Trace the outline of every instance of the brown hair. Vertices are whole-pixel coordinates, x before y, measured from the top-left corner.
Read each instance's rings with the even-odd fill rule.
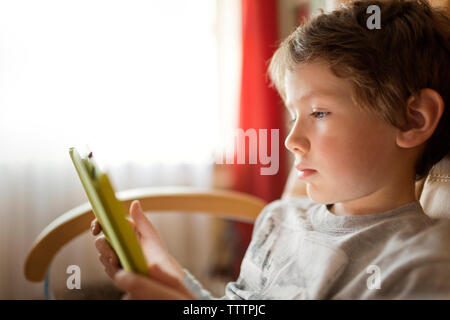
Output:
[[[450,18],[444,11],[432,7],[424,0],[413,1],[403,0],[380,0],[378,1],[355,1],[347,6],[343,5],[330,13],[322,13],[298,28],[283,41],[270,61],[269,76],[281,96],[285,101],[284,77],[287,70],[294,70],[297,65],[319,59],[328,63],[332,71],[336,76],[347,79],[352,83],[354,98],[360,107],[381,116],[389,123],[401,129],[406,119],[406,103],[409,97],[418,93],[421,89],[428,88],[433,89],[441,95],[446,106],[437,128],[426,143],[423,153],[416,163],[416,180],[425,177],[433,165],[443,158],[449,152],[450,146],[449,106],[450,100]],[[381,29],[369,29],[365,23],[370,14],[366,13],[368,5],[378,5],[381,13]]]

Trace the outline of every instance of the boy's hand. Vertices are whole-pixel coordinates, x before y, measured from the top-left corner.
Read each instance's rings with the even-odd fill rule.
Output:
[[[100,262],[104,265],[105,272],[107,273],[109,277],[114,278],[115,273],[120,270],[121,267],[119,259],[116,253],[111,247],[107,241],[104,235],[99,235],[95,241],[95,245],[99,253],[99,258]],[[95,218],[91,224],[91,229],[93,236],[97,235],[101,233],[101,226]]]
[[[139,201],[135,200],[130,207],[130,215],[132,220],[128,219],[135,231],[148,264],[149,274],[153,280],[151,283],[160,282],[186,295],[190,295],[189,291],[183,284],[185,274],[183,269],[175,259],[169,254],[167,249],[155,229],[142,210]],[[99,259],[104,266],[107,274],[114,279],[116,274],[120,269],[119,259],[103,235],[100,235],[95,241],[95,245],[99,253]],[[102,231],[98,222],[95,218],[91,224],[92,234],[97,235]],[[124,283],[119,281],[120,285]]]
[[[121,299],[130,300],[192,300],[196,298],[187,290],[174,288],[149,278],[129,271],[122,270],[117,272],[114,277],[115,285],[128,293]]]

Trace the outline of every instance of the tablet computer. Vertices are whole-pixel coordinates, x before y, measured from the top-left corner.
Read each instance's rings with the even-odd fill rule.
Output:
[[[87,156],[81,157],[76,148],[70,148],[69,153],[88,198],[95,216],[99,222],[105,237],[118,256],[121,264],[124,269],[145,275],[148,275],[148,271],[147,264],[138,240],[133,228],[130,223],[126,218],[127,213],[122,203],[116,198],[114,190],[107,174],[101,171],[90,151]]]

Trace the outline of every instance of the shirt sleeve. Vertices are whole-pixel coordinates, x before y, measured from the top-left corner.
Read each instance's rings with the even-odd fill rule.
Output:
[[[185,273],[185,279],[184,277],[183,283],[191,292],[197,299],[202,300],[219,300],[211,294],[208,290],[204,289],[202,285],[200,283],[187,269],[183,269]]]
[[[239,294],[246,289],[244,285],[245,283],[244,279],[241,274],[237,282],[229,282],[226,287],[225,291],[225,295],[221,297],[214,297],[208,290],[204,289],[200,283],[188,270],[184,268],[185,276],[183,283],[191,292],[197,299],[202,300],[236,300],[244,299],[246,298]],[[268,217],[274,208],[278,206],[282,203],[280,200],[276,200],[266,205],[258,216],[254,224],[254,227],[252,235],[252,241],[255,241],[258,237],[259,231],[258,231],[263,223]],[[245,264],[245,256],[243,262]]]

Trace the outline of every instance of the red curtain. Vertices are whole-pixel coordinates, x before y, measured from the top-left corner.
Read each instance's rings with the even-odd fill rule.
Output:
[[[284,146],[285,133],[284,129],[283,111],[278,94],[275,89],[269,87],[269,82],[266,74],[269,61],[279,42],[277,0],[242,0],[242,72],[238,128],[245,130],[252,128],[259,132],[259,129],[267,129],[268,153],[270,155],[271,145],[271,129],[279,129],[279,171],[273,175],[261,175],[260,168],[270,166],[261,164],[258,157],[258,164],[249,164],[248,139],[246,145],[246,164],[236,164],[232,166],[232,171],[234,184],[232,189],[257,196],[269,202],[280,198],[287,177],[286,152]],[[238,275],[242,259],[250,241],[253,225],[239,222],[234,224],[236,233],[238,237],[238,250],[233,262],[234,276]]]

